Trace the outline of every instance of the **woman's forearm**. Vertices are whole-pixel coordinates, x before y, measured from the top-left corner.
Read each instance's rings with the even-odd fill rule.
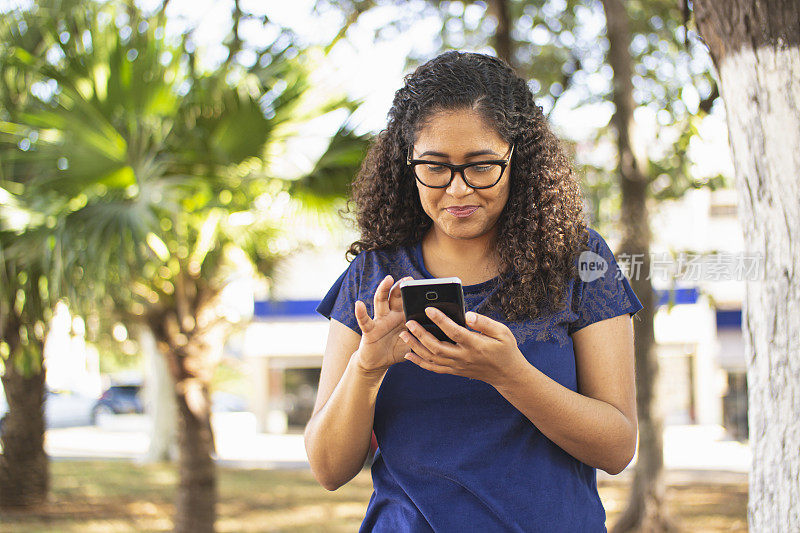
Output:
[[[566,388],[537,369],[525,360],[515,372],[510,372],[502,382],[494,385],[498,392],[521,412],[548,438],[572,456],[584,463],[612,474],[618,474],[631,462],[635,451],[637,436],[633,425],[622,412],[609,403],[583,395]]]
[[[359,367],[357,353],[351,357],[341,378],[324,406],[309,420],[304,433],[305,446],[311,468],[317,480],[328,490],[335,490],[353,478],[362,468],[368,452],[371,439],[377,393],[386,371],[370,374]]]

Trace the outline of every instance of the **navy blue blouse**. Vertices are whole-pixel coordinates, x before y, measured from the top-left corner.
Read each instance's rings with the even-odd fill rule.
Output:
[[[508,532],[590,532],[605,531],[605,512],[597,491],[596,469],[579,461],[543,435],[527,418],[492,387],[483,381],[427,371],[406,360],[390,366],[377,394],[373,428],[379,445],[372,465],[373,491],[360,531],[395,532],[455,531]],[[522,353],[532,365],[565,387],[577,392],[575,360],[571,335],[589,324],[627,313],[633,316],[643,308],[603,238],[591,228],[588,251],[579,259],[582,274],[572,282],[565,310],[532,320],[510,321],[482,308],[497,285],[497,278],[463,288],[466,308],[503,322],[512,330]],[[358,254],[317,307],[319,313],[342,323],[361,334],[353,312],[355,300],[363,301],[372,317],[373,296],[378,284],[389,273],[396,280],[402,277],[433,278],[423,264],[421,242],[412,247]]]

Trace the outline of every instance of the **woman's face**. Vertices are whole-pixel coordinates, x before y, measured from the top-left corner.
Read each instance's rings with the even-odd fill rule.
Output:
[[[497,221],[508,199],[510,187],[510,164],[505,169],[498,183],[492,187],[484,189],[471,189],[464,181],[461,173],[457,172],[447,188],[429,188],[415,180],[423,209],[433,222],[433,230],[438,233],[437,237],[448,237],[454,239],[473,239],[483,237],[493,237]],[[455,164],[506,159],[512,147],[483,118],[479,113],[470,109],[439,112],[432,116],[421,130],[413,147],[412,159],[420,159]]]

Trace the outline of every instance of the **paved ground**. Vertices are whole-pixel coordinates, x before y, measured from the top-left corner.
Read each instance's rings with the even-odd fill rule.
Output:
[[[688,482],[697,479],[738,482],[745,480],[750,469],[751,454],[748,444],[728,439],[722,426],[667,426],[664,433],[664,458],[668,481],[673,483]],[[213,423],[217,440],[218,458],[220,464],[245,468],[308,468],[302,434],[298,431],[282,434],[256,433],[254,420],[249,413],[226,413],[216,415]],[[45,448],[53,459],[140,459],[146,452],[149,444],[147,418],[136,415],[102,418],[97,426],[51,429],[47,431]],[[620,477],[629,476],[636,460],[636,456]],[[598,479],[609,477],[605,472],[598,470]]]

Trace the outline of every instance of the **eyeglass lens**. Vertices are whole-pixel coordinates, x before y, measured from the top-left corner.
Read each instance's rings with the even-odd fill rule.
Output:
[[[492,163],[487,163],[467,167],[463,170],[464,176],[469,186],[486,187],[493,185],[499,180],[503,170],[503,165]],[[418,179],[425,185],[435,187],[442,187],[447,185],[450,181],[452,172],[451,169],[445,166],[428,163],[422,163],[414,165],[414,170]]]

